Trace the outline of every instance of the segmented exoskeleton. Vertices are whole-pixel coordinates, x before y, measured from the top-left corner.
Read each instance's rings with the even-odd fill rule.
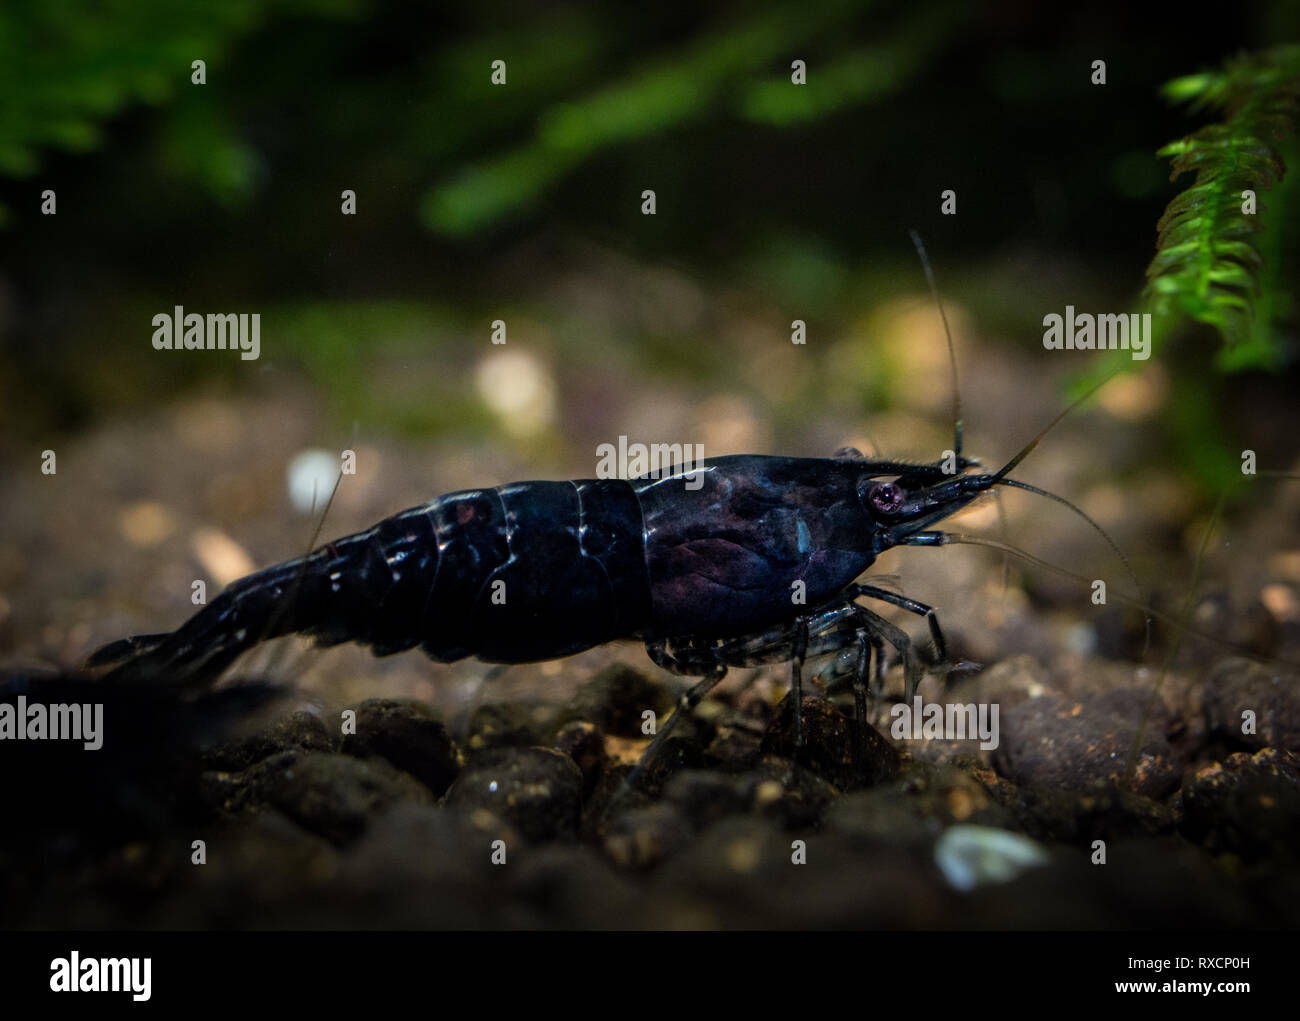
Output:
[[[645,761],[662,745],[679,716],[691,710],[731,668],[790,660],[796,748],[801,742],[802,666],[809,656],[858,650],[853,679],[859,748],[864,737],[869,668],[874,658],[877,687],[883,675],[886,642],[903,656],[909,700],[922,671],[906,632],[857,601],[867,596],[926,617],[937,663],[951,666],[937,617],[931,606],[859,580],[882,552],[899,545],[940,546],[950,537],[930,527],[999,485],[1042,491],[1008,477],[1039,438],[995,473],[976,472],[979,463],[963,456],[960,406],[955,407],[955,446],[944,460],[926,465],[870,459],[849,448],[828,459],[741,455],[715,458],[654,477],[525,482],[451,493],[388,518],[371,528],[237,581],[173,633],[114,642],[91,658],[95,666],[120,660],[112,675],[207,680],[224,670],[242,651],[263,640],[295,632],[313,635],[323,645],[355,640],[382,656],[417,647],[442,663],[473,656],[489,662],[516,663],[567,656],[615,639],[639,638],[654,662],[675,673],[703,678],[680,699],[680,710],[658,732]]]

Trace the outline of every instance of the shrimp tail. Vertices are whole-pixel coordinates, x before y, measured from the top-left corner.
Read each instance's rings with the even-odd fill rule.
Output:
[[[90,655],[85,665],[90,669],[110,668],[104,678],[113,681],[145,681],[166,680],[188,684],[204,684],[216,678],[242,653],[261,641],[301,630],[303,596],[310,598],[322,556],[318,553],[280,564],[233,582],[212,601],[173,632],[129,637],[107,644]]]

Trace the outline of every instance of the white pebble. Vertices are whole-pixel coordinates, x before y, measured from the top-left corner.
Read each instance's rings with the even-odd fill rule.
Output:
[[[297,454],[289,463],[286,474],[289,499],[294,509],[300,514],[312,514],[323,509],[333,491],[340,474],[340,454],[320,449],[307,449]]]
[[[969,891],[980,885],[1003,882],[1013,879],[1026,869],[1046,864],[1049,859],[1043,848],[1029,838],[997,828],[971,825],[955,825],[948,828],[937,841],[934,853],[936,864],[951,886],[960,891]]]

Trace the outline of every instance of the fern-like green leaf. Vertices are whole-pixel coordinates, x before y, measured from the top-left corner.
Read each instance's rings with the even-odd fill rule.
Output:
[[[1255,341],[1255,363],[1275,360],[1277,351],[1260,341],[1255,315],[1261,291],[1261,235],[1269,226],[1259,212],[1246,212],[1243,191],[1270,191],[1286,174],[1280,149],[1300,121],[1300,46],[1290,46],[1228,62],[1222,71],[1199,74],[1170,82],[1163,91],[1168,99],[1190,103],[1193,111],[1213,111],[1225,118],[1161,149],[1159,155],[1172,157],[1171,180],[1195,171],[1195,182],[1171,201],[1158,223],[1157,253],[1147,270],[1146,301],[1158,320],[1166,325],[1177,312],[1217,328],[1229,349]]]

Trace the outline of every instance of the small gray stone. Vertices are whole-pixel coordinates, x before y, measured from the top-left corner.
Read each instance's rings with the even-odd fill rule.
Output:
[[[570,839],[576,836],[582,807],[584,781],[581,771],[571,758],[552,749],[530,747],[495,749],[473,756],[447,792],[446,806],[462,816],[472,817],[478,811],[488,811],[504,819],[527,840],[535,842],[558,839]]]
[[[465,742],[467,753],[475,754],[489,749],[511,747],[524,747],[536,745],[540,739],[542,731],[537,725],[535,714],[530,706],[514,703],[490,703],[476,707],[470,716],[466,731]]]
[[[897,774],[900,756],[892,745],[873,728],[868,725],[861,763],[856,760],[854,745],[856,725],[827,700],[806,696],[802,700],[803,749],[797,754],[794,747],[792,696],[787,695],[778,708],[777,715],[764,736],[761,748],[764,754],[776,754],[799,762],[842,790],[877,784]]]
[[[204,764],[208,769],[228,771],[241,771],[279,752],[293,750],[329,752],[337,749],[338,739],[317,714],[300,710],[278,719],[251,734],[223,741],[204,750],[203,757]]]
[[[704,762],[728,771],[739,772],[752,768],[762,754],[762,729],[756,729],[753,721],[733,712],[729,718],[720,719],[715,727],[713,736],[704,751]]]
[[[1000,743],[994,754],[994,764],[1000,773],[1018,784],[1081,790],[1090,789],[1095,780],[1118,785],[1124,777],[1129,754],[1148,700],[1148,693],[1137,689],[1127,689],[1100,695],[1068,699],[1053,694],[1024,702],[1001,715]],[[1163,797],[1178,787],[1187,749],[1173,747],[1165,734],[1172,724],[1161,702],[1157,701],[1145,726],[1133,776],[1133,790],[1151,797]]]
[[[1292,860],[1300,858],[1300,756],[1287,750],[1265,749],[1252,755],[1234,753],[1223,762],[1201,769],[1183,789],[1184,835],[1217,853],[1229,852],[1251,861],[1269,856]]]
[[[1210,674],[1202,693],[1207,723],[1212,733],[1237,745],[1255,749],[1270,747],[1300,751],[1300,679],[1293,671],[1267,666],[1241,658],[1232,658],[1220,662]],[[1247,710],[1253,714],[1252,733],[1244,731]]]
[[[265,805],[275,807],[306,829],[341,845],[360,836],[371,816],[390,805],[405,800],[428,804],[432,800],[428,789],[409,775],[379,759],[363,760],[341,754],[289,751],[269,757],[241,774],[215,773],[205,774],[205,788],[222,799],[222,807],[229,811],[254,810]]]
[[[573,721],[562,726],[555,736],[553,743],[554,749],[570,757],[581,770],[584,780],[584,797],[591,794],[607,761],[605,738],[599,727],[589,722]]]
[[[691,843],[695,830],[684,811],[676,805],[661,803],[627,811],[616,816],[608,825],[603,836],[603,848],[609,860],[619,867],[631,869],[646,869],[674,855]]]
[[[702,769],[686,769],[673,776],[664,787],[663,796],[666,801],[679,807],[697,827],[702,827],[725,816],[747,812],[753,800],[755,784],[752,778],[742,778],[732,774]]]
[[[561,721],[590,721],[600,726],[605,733],[623,737],[642,737],[643,712],[650,710],[661,720],[672,710],[674,701],[667,688],[625,664],[612,664],[580,687],[561,714]]]
[[[976,672],[955,674],[941,701],[947,703],[970,702],[998,704],[1000,714],[1023,702],[1056,692],[1045,667],[1034,656],[1023,654],[1007,658]]]
[[[343,752],[363,758],[380,757],[420,780],[437,796],[443,795],[459,771],[459,752],[443,724],[425,704],[414,700],[372,699],[361,703],[356,710],[356,733],[344,736]]]

